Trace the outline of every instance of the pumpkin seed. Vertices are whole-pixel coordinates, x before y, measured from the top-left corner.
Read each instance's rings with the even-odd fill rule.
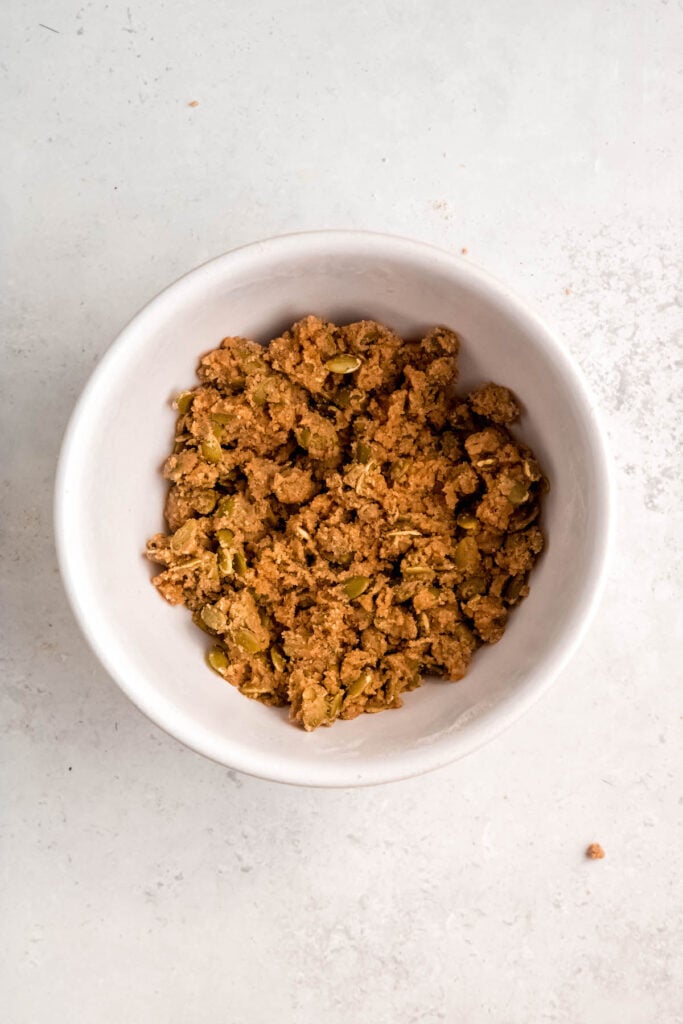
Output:
[[[511,604],[517,601],[524,586],[526,581],[524,575],[520,575],[511,578],[511,579],[506,586],[504,593],[504,599]]]
[[[340,691],[331,697],[328,704],[327,715],[329,719],[333,719],[337,717],[341,708],[344,695],[342,691]]]
[[[356,461],[362,464],[366,464],[370,461],[371,453],[371,447],[364,442],[358,442],[356,449]]]
[[[218,632],[224,629],[227,623],[226,615],[220,609],[213,605],[207,604],[202,609],[200,614],[203,621],[211,630]]]
[[[511,489],[507,496],[509,501],[516,506],[524,503],[529,498],[529,490],[525,485],[519,482],[516,482]]]
[[[185,415],[190,410],[194,396],[194,393],[190,391],[183,391],[175,398],[175,406],[177,410],[181,415]]]
[[[362,360],[357,356],[347,353],[343,353],[333,357],[325,362],[325,367],[331,372],[342,374],[347,374],[355,372],[361,365]]]
[[[230,495],[221,498],[218,503],[216,510],[216,515],[221,516],[230,516],[234,513],[235,507],[235,495]]]
[[[205,633],[213,637],[214,635],[204,622],[202,618],[200,613],[193,613],[192,619],[195,625]]]
[[[201,453],[205,460],[211,463],[219,463],[222,457],[222,449],[219,441],[214,435],[210,435],[201,442]]]
[[[169,567],[169,572],[179,572],[181,575],[189,571],[199,568],[202,564],[202,559],[198,558],[191,558],[182,563]]]
[[[365,669],[358,678],[348,685],[345,695],[344,701],[347,702],[360,695],[371,680],[372,676],[372,673],[370,669]]]
[[[286,661],[284,656],[277,647],[273,646],[270,650],[270,658],[274,668],[278,672],[285,672]]]
[[[540,511],[538,506],[528,506],[525,508],[519,507],[511,516],[508,529],[510,533],[519,532],[532,523],[538,516]]]
[[[305,450],[307,450],[310,443],[311,437],[311,431],[309,427],[304,427],[296,435],[299,446]]]
[[[476,640],[472,632],[466,624],[462,623],[456,623],[455,628],[455,633],[457,638],[460,643],[473,648],[476,647]]]
[[[458,595],[461,600],[468,601],[476,595],[485,593],[487,586],[486,578],[482,576],[473,576],[462,583],[458,588]]]
[[[233,635],[235,642],[249,654],[255,654],[264,649],[266,645],[261,642],[254,632],[248,629],[239,629],[234,631]]]
[[[227,656],[224,650],[220,647],[216,646],[209,651],[206,659],[210,667],[222,677],[229,664]]]
[[[217,565],[219,570],[222,575],[229,576],[233,574],[234,568],[234,553],[232,549],[228,548],[221,548],[218,553],[217,560]]]
[[[170,541],[170,545],[173,552],[177,554],[188,553],[187,548],[192,545],[195,537],[196,525],[196,520],[189,519],[175,531]]]
[[[457,525],[466,530],[475,530],[478,525],[478,520],[474,515],[467,513],[462,513],[456,518]]]
[[[363,594],[367,590],[371,583],[371,579],[364,576],[355,576],[350,578],[345,582],[344,587],[345,592],[350,600],[354,600]]]
[[[410,460],[406,458],[399,458],[390,466],[390,474],[393,481],[399,481],[404,476],[408,469],[410,464]]]
[[[454,559],[457,568],[463,570],[472,570],[479,564],[480,560],[479,550],[476,541],[471,537],[466,537],[459,541],[455,548]]]

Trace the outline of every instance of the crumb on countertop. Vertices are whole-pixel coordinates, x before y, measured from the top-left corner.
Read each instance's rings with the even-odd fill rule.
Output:
[[[192,108],[195,108],[199,106],[199,101],[195,100],[188,102],[188,106]]]
[[[605,858],[605,851],[599,843],[591,843],[586,850],[586,857],[592,860]]]

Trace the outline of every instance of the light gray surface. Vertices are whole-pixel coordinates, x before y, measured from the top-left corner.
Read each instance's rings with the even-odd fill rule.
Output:
[[[9,282],[3,294],[3,615],[2,854],[6,889],[0,921],[0,984],[5,1024],[195,1022],[206,1024],[460,1022],[641,1024],[683,1021],[681,773],[680,540],[680,196],[681,4],[580,2],[256,3],[37,4],[12,1],[3,8],[3,238]],[[73,402],[94,364],[125,320],[169,280],[217,252],[277,232],[327,226],[368,228],[409,234],[468,254],[530,299],[560,331],[602,403],[615,460],[619,519],[609,586],[588,638],[549,696],[505,736],[461,764],[424,778],[375,790],[326,792],[289,789],[237,776],[183,749],[141,717],[102,672],[79,636],[62,594],[51,541],[51,487],[60,437]],[[607,859],[589,863],[582,852],[593,839],[604,844]]]

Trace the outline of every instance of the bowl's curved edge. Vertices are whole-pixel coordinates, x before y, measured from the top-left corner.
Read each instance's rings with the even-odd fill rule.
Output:
[[[512,725],[538,700],[570,660],[586,634],[604,589],[613,541],[614,485],[612,469],[599,410],[583,377],[547,324],[526,302],[488,272],[453,254],[424,242],[394,235],[348,229],[337,229],[293,233],[246,244],[211,259],[183,275],[156,295],[123,327],[93,371],[74,407],[64,434],[56,471],[54,498],[54,533],[59,567],[65,591],[76,620],[93,653],[124,693],[148,718],[174,738],[215,762],[264,780],[300,786],[342,788],[376,785],[406,779],[427,773],[470,754]],[[526,687],[516,692],[514,702],[498,707],[489,715],[476,720],[460,733],[458,745],[438,744],[401,753],[400,758],[388,756],[379,764],[341,771],[324,763],[316,765],[315,772],[286,760],[272,763],[267,769],[235,745],[227,758],[204,729],[188,729],[185,722],[173,721],[173,706],[168,702],[153,706],[131,687],[94,634],[76,588],[70,566],[67,507],[68,483],[79,424],[97,385],[128,340],[177,288],[187,286],[200,275],[218,271],[224,264],[249,255],[256,257],[268,249],[315,242],[329,247],[356,240],[379,250],[384,246],[399,247],[431,257],[503,296],[526,319],[532,321],[572,382],[591,423],[591,435],[595,444],[599,516],[593,541],[593,570],[585,588],[581,615],[560,646],[545,663],[542,678],[534,677]]]

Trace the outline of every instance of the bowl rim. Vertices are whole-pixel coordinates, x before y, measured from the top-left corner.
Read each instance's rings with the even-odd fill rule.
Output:
[[[599,409],[581,372],[557,336],[533,308],[497,278],[461,256],[434,245],[403,236],[356,229],[323,229],[290,233],[251,242],[215,256],[180,276],[154,296],[124,325],[96,365],[77,400],[66,427],[57,464],[54,491],[54,529],[58,563],[64,588],[78,625],[94,655],[128,698],[153,722],[184,745],[222,765],[265,780],[303,786],[333,788],[375,785],[419,776],[468,755],[514,724],[541,697],[572,657],[584,637],[604,590],[613,538],[614,487],[612,467]],[[80,427],[93,394],[110,367],[141,327],[187,290],[216,275],[223,276],[242,262],[274,253],[284,259],[294,251],[322,249],[340,252],[361,249],[422,259],[470,279],[484,292],[492,293],[540,335],[584,413],[592,443],[596,478],[596,526],[592,562],[580,594],[581,608],[553,648],[514,697],[449,736],[449,744],[419,746],[388,762],[339,764],[294,762],[290,757],[268,754],[269,759],[223,739],[218,750],[207,730],[195,726],[180,713],[142,697],[110,654],[90,619],[80,595],[70,549],[76,540],[71,536],[66,506],[70,477],[80,443]]]

